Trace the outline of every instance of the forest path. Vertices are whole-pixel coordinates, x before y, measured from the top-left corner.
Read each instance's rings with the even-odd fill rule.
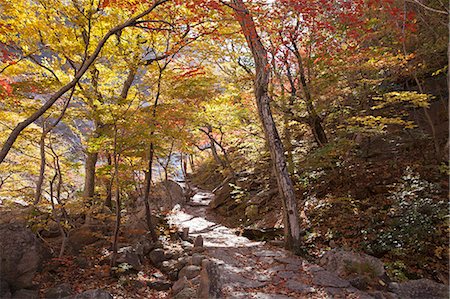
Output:
[[[286,250],[268,245],[263,242],[255,242],[241,236],[237,236],[234,230],[221,225],[207,219],[208,205],[214,195],[206,191],[197,190],[191,201],[181,208],[175,208],[169,218],[169,222],[181,228],[189,228],[190,236],[202,235],[205,249],[204,253],[218,264],[219,282],[224,298],[242,299],[251,298],[266,299],[311,298],[373,298],[373,297],[351,286],[348,281],[341,279],[336,275],[291,253]]]

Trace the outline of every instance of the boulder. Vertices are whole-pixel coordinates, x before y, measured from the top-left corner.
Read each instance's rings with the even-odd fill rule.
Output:
[[[140,260],[139,256],[134,249],[130,246],[126,247],[123,247],[118,251],[119,255],[117,259],[117,263],[124,263],[128,264],[132,266],[134,270],[140,271],[142,268],[142,264]]]
[[[202,299],[212,299],[223,298],[223,295],[221,291],[220,282],[220,278],[219,271],[217,265],[213,262],[206,259],[202,261],[202,269],[200,274],[198,291],[197,294],[197,298]]]
[[[449,297],[449,289],[447,285],[437,283],[431,280],[427,279],[421,279],[417,280],[412,280],[401,283],[393,283],[389,284],[389,290],[396,294],[401,298],[416,299],[428,298],[426,299],[445,299]]]
[[[163,184],[165,188],[167,197],[169,198],[172,205],[172,206],[179,203],[184,203],[186,202],[186,198],[185,193],[181,185],[173,180],[169,180],[163,183]]]
[[[63,283],[47,290],[45,293],[45,298],[48,299],[60,299],[69,296],[73,294],[73,290],[70,284],[64,283]]]
[[[227,200],[231,198],[231,193],[232,189],[228,183],[225,183],[225,184],[216,190],[213,191],[215,195],[210,204],[209,203],[210,208],[215,209],[223,205]]]
[[[359,253],[337,249],[332,249],[324,254],[319,263],[322,267],[329,271],[334,272],[342,278],[354,278],[360,276],[364,276],[372,278],[379,278],[385,276],[385,271],[383,263],[378,259],[372,256],[363,253]]]
[[[157,266],[162,264],[162,262],[166,260],[166,258],[164,250],[160,248],[159,248],[152,250],[149,255],[149,257],[153,265]]]
[[[179,273],[178,276],[182,278],[182,277],[186,277],[187,279],[191,279],[199,275],[200,273],[201,268],[198,266],[193,265],[189,265],[182,268]]]
[[[180,260],[169,260],[162,262],[162,263],[160,267],[161,272],[165,273],[163,274],[168,274],[175,271],[177,274],[179,270],[184,267],[185,264],[184,263],[179,261]]]
[[[61,234],[61,232],[58,225],[55,221],[52,220],[48,222],[45,228],[40,233],[40,235],[46,238],[52,238],[59,237]]]
[[[187,278],[184,276],[183,276],[174,283],[172,287],[172,295],[176,295],[177,294],[183,289],[184,289],[187,283]]]
[[[72,230],[69,235],[69,242],[71,246],[74,250],[78,252],[79,251],[85,246],[94,243],[100,239],[90,228],[86,226],[82,226],[82,227]]]
[[[187,287],[183,289],[177,294],[172,298],[176,299],[190,299],[197,298],[197,293],[195,289],[190,287]]]
[[[84,292],[80,294],[70,296],[62,298],[63,299],[113,299],[113,297],[111,294],[104,290],[98,289],[94,289],[96,290],[89,290]]]
[[[89,290],[79,294],[62,298],[63,299],[113,299],[113,296],[108,292],[104,290],[100,289],[96,289],[92,290]]]
[[[159,291],[164,291],[168,290],[172,287],[173,283],[169,281],[163,280],[158,280],[156,281],[148,282],[147,285],[150,288]]]
[[[0,224],[0,257],[2,262],[0,264],[0,277],[9,284],[9,287],[12,291],[30,287],[33,285],[32,280],[39,269],[42,263],[45,253],[44,248],[40,242],[32,232],[32,231],[20,224],[10,224]]]
[[[137,254],[142,257],[148,255],[153,249],[157,248],[158,244],[150,240],[149,237],[145,236],[143,237],[141,237],[133,246],[134,249]]]
[[[203,237],[200,235],[199,235],[195,238],[194,243],[194,247],[203,247]]]
[[[12,299],[39,299],[39,291],[37,290],[31,290],[23,289],[17,291],[13,294]]]
[[[197,253],[194,253],[190,259],[190,264],[197,266],[201,266],[202,264],[202,262],[205,258],[205,256],[201,254]]]

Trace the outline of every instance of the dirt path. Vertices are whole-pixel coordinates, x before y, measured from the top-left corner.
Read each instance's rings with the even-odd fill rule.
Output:
[[[367,294],[353,287],[346,281],[316,265],[310,263],[305,260],[293,255],[286,250],[270,246],[261,242],[255,242],[241,236],[237,236],[233,230],[211,221],[207,220],[207,207],[214,194],[199,190],[189,203],[183,207],[174,209],[169,222],[180,227],[189,227],[190,235],[194,237],[201,234],[204,240],[205,254],[214,260],[219,268],[220,285],[225,298],[257,298],[261,299],[310,298],[373,298]]]

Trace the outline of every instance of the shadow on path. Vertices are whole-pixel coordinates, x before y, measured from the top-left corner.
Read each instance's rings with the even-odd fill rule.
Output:
[[[320,267],[292,254],[284,249],[272,247],[262,242],[255,242],[241,236],[236,235],[234,230],[206,219],[208,206],[214,195],[205,191],[198,191],[188,204],[183,207],[176,206],[169,217],[169,223],[182,228],[189,228],[190,235],[194,237],[201,234],[204,240],[205,254],[211,258],[218,265],[221,288],[225,298],[252,298],[267,299],[304,298],[359,298],[364,299],[373,297],[351,286],[349,282],[340,278],[335,274],[327,271]]]

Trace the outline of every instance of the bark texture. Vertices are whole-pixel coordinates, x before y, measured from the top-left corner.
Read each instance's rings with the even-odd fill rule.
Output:
[[[265,134],[274,168],[275,173],[282,200],[284,211],[284,219],[286,247],[296,253],[300,253],[301,249],[299,216],[293,184],[289,175],[284,154],[284,149],[271,112],[270,103],[271,99],[268,92],[269,79],[270,75],[269,65],[267,57],[267,52],[260,40],[252,17],[242,0],[233,0],[232,7],[236,13],[236,17],[241,26],[242,30],[255,61],[256,74],[255,79],[254,86],[257,105],[258,110]]]

